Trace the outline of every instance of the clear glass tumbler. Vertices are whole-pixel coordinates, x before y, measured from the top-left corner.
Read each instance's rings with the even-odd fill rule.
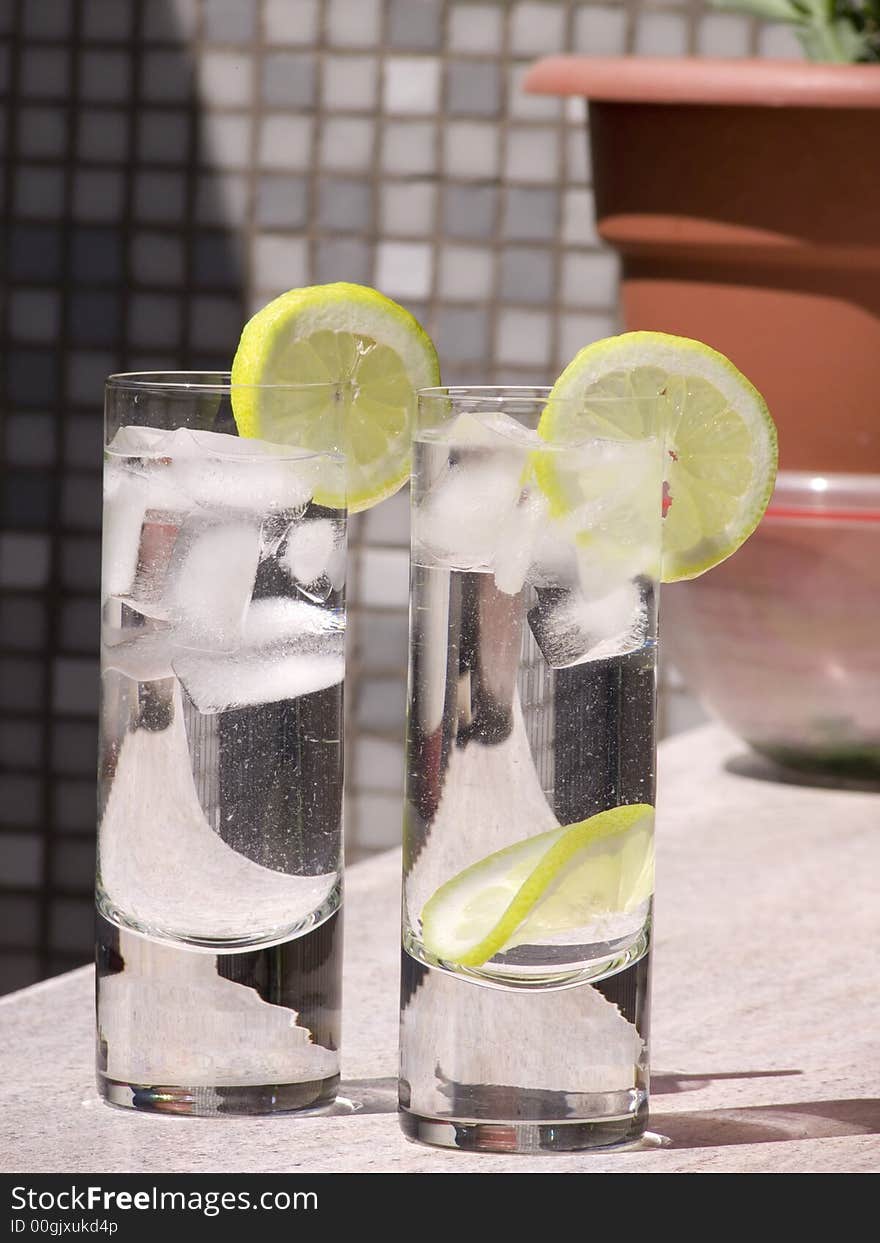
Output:
[[[405,815],[400,1090],[401,1126],[409,1137],[442,1146],[499,1151],[575,1150],[626,1143],[641,1136],[647,1120],[649,955],[653,881],[657,603],[663,503],[663,445],[647,433],[648,414],[637,398],[590,402],[591,419],[618,438],[579,440],[578,408],[536,388],[427,389],[420,394],[414,447],[410,656]]]
[[[338,1083],[341,949],[341,883],[346,525],[344,466],[340,432],[348,389],[338,385],[233,386],[227,374],[145,374],[111,376],[106,384],[102,590],[102,655],[97,898],[97,1075],[100,1094],[115,1105],[162,1112],[206,1115],[287,1111],[331,1103]],[[238,436],[236,423],[267,430],[265,440]]]

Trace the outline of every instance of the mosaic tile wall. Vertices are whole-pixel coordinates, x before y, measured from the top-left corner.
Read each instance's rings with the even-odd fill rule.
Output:
[[[581,103],[524,97],[518,83],[529,59],[551,51],[654,54],[799,55],[788,33],[745,18],[704,12],[702,3],[465,2],[461,0],[0,0],[0,136],[6,156],[0,187],[6,288],[0,311],[2,434],[0,527],[0,988],[11,988],[85,960],[91,948],[101,381],[119,369],[225,366],[245,315],[284,287],[342,278],[375,284],[419,314],[438,344],[447,381],[548,380],[581,344],[615,329],[616,269],[595,238]],[[391,845],[399,832],[407,586],[407,499],[402,495],[353,523],[351,735],[347,832],[353,854]],[[694,708],[674,687],[666,699],[671,727],[687,723]]]

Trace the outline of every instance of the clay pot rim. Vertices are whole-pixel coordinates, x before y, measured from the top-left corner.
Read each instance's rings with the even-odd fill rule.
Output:
[[[734,59],[686,57],[662,58],[636,56],[606,57],[566,55],[541,58],[530,67],[522,84],[525,90],[532,93],[584,96],[591,100],[624,103],[782,107],[794,105],[817,108],[880,108],[880,66],[853,64],[825,64],[797,61],[748,58]]]

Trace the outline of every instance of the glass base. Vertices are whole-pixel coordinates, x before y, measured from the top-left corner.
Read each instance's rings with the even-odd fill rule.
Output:
[[[464,1122],[421,1116],[401,1108],[399,1116],[401,1129],[409,1140],[433,1146],[466,1151],[535,1154],[617,1149],[637,1144],[645,1133],[648,1119],[647,1102],[636,1113],[617,1118],[604,1117],[593,1121],[586,1119],[540,1122],[480,1121]]]
[[[333,1106],[339,1081],[339,1057],[342,918],[340,909],[316,928],[285,943],[230,953],[206,953],[204,949],[159,941],[114,925],[97,911],[97,1082],[99,1095],[111,1105],[150,1112],[196,1116],[275,1114]]]
[[[188,1116],[247,1116],[299,1112],[322,1112],[335,1104],[340,1078],[338,1074],[325,1079],[302,1083],[249,1085],[239,1087],[175,1086],[132,1084],[114,1080],[98,1072],[97,1081],[99,1095],[111,1106],[147,1112]]]

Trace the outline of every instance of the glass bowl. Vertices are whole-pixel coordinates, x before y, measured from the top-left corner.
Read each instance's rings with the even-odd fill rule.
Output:
[[[663,587],[661,626],[665,653],[703,704],[756,750],[783,766],[839,778],[880,779],[880,476],[780,472],[770,508],[752,538],[732,557],[699,579]]]

